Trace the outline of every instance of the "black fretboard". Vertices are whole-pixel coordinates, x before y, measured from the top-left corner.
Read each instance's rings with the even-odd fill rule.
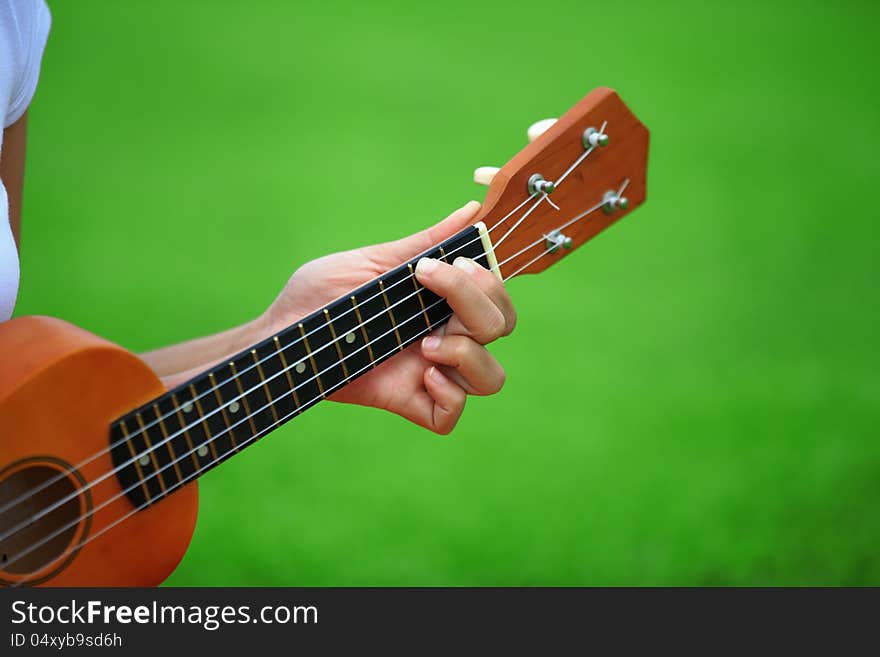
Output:
[[[118,479],[131,502],[138,508],[152,504],[258,440],[447,321],[452,311],[444,300],[419,285],[412,271],[421,255],[198,376],[113,422],[110,433],[111,453]],[[472,258],[485,267],[489,266],[477,228],[470,227],[423,255],[451,263],[458,255]]]

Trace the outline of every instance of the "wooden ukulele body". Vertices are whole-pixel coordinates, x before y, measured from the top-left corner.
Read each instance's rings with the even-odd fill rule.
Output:
[[[128,351],[61,320],[45,317],[22,317],[0,324],[0,508],[38,486],[53,481],[70,468],[74,471],[1,515],[0,534],[55,500],[72,499],[42,519],[60,534],[10,564],[7,557],[39,542],[34,537],[48,536],[45,526],[25,529],[0,544],[0,585],[13,585],[22,580],[28,585],[78,586],[157,586],[173,571],[185,553],[194,530],[198,508],[197,482],[192,482],[147,509],[138,512],[122,491],[108,450],[110,422],[127,411],[165,392],[164,386],[148,366]],[[126,520],[110,528],[114,522],[127,515]],[[87,488],[84,483],[104,479]],[[96,454],[100,456],[76,468]]]
[[[24,317],[0,324],[0,585],[143,586],[159,584],[174,570],[187,548],[195,526],[199,501],[195,478],[236,453],[446,322],[453,313],[446,301],[417,283],[415,257],[168,392],[146,363],[121,348],[62,321],[44,317]],[[611,89],[599,88],[585,97],[531,142],[494,175],[476,225],[465,228],[422,255],[447,260],[467,256],[504,278],[541,272],[632,211],[645,200],[649,132]]]

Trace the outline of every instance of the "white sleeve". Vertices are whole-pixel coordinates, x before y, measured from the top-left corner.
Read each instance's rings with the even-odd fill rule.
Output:
[[[13,124],[25,113],[35,93],[39,77],[41,62],[51,23],[51,15],[44,0],[17,0],[12,3],[12,11],[16,22],[15,29],[17,43],[11,44],[17,48],[14,77],[6,113],[3,123],[4,128]]]

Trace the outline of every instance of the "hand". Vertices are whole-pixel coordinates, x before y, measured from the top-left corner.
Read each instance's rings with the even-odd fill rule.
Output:
[[[447,324],[333,394],[331,400],[386,409],[437,433],[448,434],[460,418],[468,394],[485,395],[497,393],[504,383],[505,372],[484,345],[510,333],[516,323],[516,315],[506,290],[496,276],[469,259],[457,258],[452,266],[436,260],[422,259],[416,268],[416,276],[421,284],[447,300],[455,314]],[[401,240],[329,255],[305,264],[293,274],[283,290],[261,319],[267,334],[276,332],[368,281],[407,261],[455,234],[471,223],[480,206],[475,202],[470,202],[433,227]]]

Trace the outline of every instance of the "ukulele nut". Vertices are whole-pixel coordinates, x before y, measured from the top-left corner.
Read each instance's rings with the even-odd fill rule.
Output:
[[[610,143],[610,139],[608,135],[600,131],[594,127],[589,127],[583,132],[582,141],[584,148],[606,147]]]
[[[556,253],[561,246],[567,250],[572,249],[572,240],[570,237],[566,236],[557,229],[545,236],[546,240],[545,242],[548,253]]]
[[[528,191],[530,195],[543,194],[551,194],[555,189],[556,185],[552,181],[548,181],[540,174],[535,173],[529,178],[528,185]]]

